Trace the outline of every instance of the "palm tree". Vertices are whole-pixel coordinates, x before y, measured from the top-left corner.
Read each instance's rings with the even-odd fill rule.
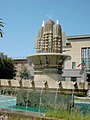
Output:
[[[1,28],[4,27],[2,20],[2,18],[0,18],[0,37],[3,37],[3,32]]]

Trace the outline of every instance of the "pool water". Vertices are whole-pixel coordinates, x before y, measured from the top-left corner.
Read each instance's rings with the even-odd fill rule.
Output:
[[[42,113],[46,111],[43,109],[41,109],[37,107],[29,107],[21,106],[17,105],[19,106],[14,106],[8,107],[14,110],[20,110],[30,112],[41,112]]]
[[[15,110],[25,111],[30,112],[45,112],[45,110],[37,107],[33,107],[23,106],[16,106],[16,97],[9,96],[1,95],[0,96],[0,108],[8,109]]]
[[[83,114],[87,114],[90,113],[90,102],[84,103],[85,102],[81,103],[83,102],[79,103],[76,103],[76,104],[80,109],[80,110]]]
[[[38,109],[38,107],[34,107],[22,106],[16,106],[16,97],[10,96],[0,95],[0,108],[8,109],[12,110],[16,110],[20,111],[18,110],[22,111],[33,112],[38,112],[45,113],[46,110],[39,107]],[[86,103],[75,103],[75,105],[77,105],[80,109],[81,112],[85,114],[90,113],[90,102]]]
[[[16,104],[16,97],[9,96],[1,95],[0,96],[0,108],[9,108],[11,106],[15,106]]]

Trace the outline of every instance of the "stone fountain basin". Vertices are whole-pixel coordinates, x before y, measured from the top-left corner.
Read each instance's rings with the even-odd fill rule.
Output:
[[[40,87],[42,87],[42,83],[45,82],[47,83],[44,84],[45,88],[58,88],[58,83],[57,85],[56,81],[60,82],[58,81],[62,81],[62,66],[65,60],[67,60],[71,58],[69,57],[71,56],[67,55],[60,53],[38,53],[31,55],[27,56],[27,58],[32,64],[33,62],[34,68],[34,82],[35,86]]]
[[[68,55],[67,55],[60,53],[35,53],[37,54],[28,55],[27,58],[29,60],[35,65],[47,65],[54,66],[58,66],[60,63],[62,65],[65,60],[71,59],[72,58]],[[42,67],[43,67],[44,66],[42,66]]]

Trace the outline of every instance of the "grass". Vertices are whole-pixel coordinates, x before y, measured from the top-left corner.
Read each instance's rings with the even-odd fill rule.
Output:
[[[90,120],[90,114],[89,114],[85,116],[84,116],[79,112],[80,111],[76,109],[76,110],[73,109],[72,111],[60,109],[55,108],[57,109],[50,109],[50,110],[46,112],[45,116],[39,117],[32,116],[34,117],[30,116],[17,114],[9,113],[5,113],[5,116],[6,114],[8,116],[8,120],[48,120],[53,119],[53,120],[57,119],[61,120],[59,119],[64,120]],[[4,112],[0,113],[0,115],[3,115],[4,113],[2,113]]]
[[[90,120],[90,114],[86,115],[87,116],[82,115],[79,111],[71,111],[71,112],[67,110],[57,109],[53,110],[49,110],[45,115],[46,117],[55,118],[61,119],[64,120]]]

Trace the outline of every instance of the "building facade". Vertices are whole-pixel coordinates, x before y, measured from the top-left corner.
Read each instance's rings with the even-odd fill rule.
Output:
[[[63,46],[63,53],[64,53],[71,56],[71,60],[66,61],[64,66],[63,75],[63,80],[78,81],[86,81],[90,82],[90,35],[79,35],[77,36],[67,36],[67,39],[66,46]]]

